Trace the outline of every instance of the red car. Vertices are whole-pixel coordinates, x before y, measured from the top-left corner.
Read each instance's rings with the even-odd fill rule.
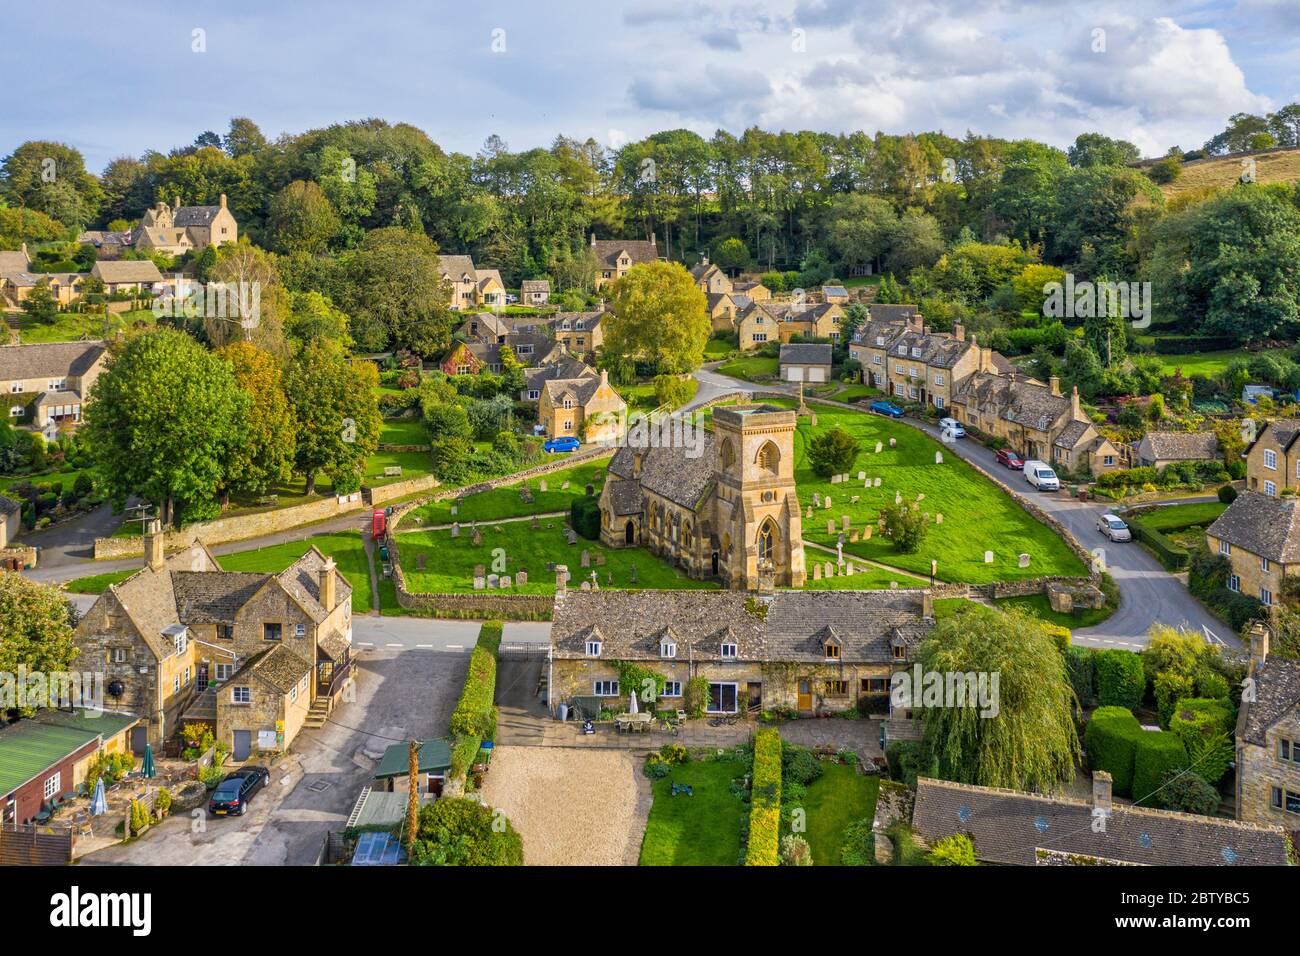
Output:
[[[1024,461],[1019,454],[1009,449],[1004,448],[999,450],[996,457],[997,462],[1009,468],[1019,470],[1023,469]]]

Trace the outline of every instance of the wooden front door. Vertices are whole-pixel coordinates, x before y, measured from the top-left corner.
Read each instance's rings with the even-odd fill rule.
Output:
[[[801,679],[798,683],[798,688],[797,709],[802,710],[812,710],[812,702],[811,683],[810,679]]]

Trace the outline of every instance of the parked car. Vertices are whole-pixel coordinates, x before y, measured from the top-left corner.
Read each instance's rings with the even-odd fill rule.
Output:
[[[1041,491],[1058,491],[1060,486],[1058,476],[1047,463],[1037,460],[1026,461],[1023,467],[1023,473],[1028,483]]]
[[[514,294],[508,293],[505,296],[505,303],[509,305],[512,304],[517,304],[519,300],[518,296]]]
[[[1132,540],[1131,530],[1125,522],[1114,514],[1107,513],[1100,516],[1097,522],[1097,530],[1113,542],[1127,542]]]
[[[870,408],[872,412],[897,419],[901,419],[903,415],[902,409],[896,405],[887,401],[879,400],[871,403]]]
[[[966,434],[962,425],[956,419],[950,418],[942,418],[939,423],[940,429],[944,431],[950,431],[955,438],[964,438]]]
[[[243,815],[252,796],[270,782],[269,770],[263,766],[246,766],[227,775],[218,785],[210,798],[208,806],[209,813],[213,815]]]
[[[561,452],[576,452],[580,447],[580,443],[576,437],[570,436],[563,436],[557,438],[549,439],[544,442],[544,449],[546,453]]]
[[[1020,470],[1023,469],[1025,463],[1022,457],[1016,452],[1006,448],[997,451],[996,459],[998,463],[1012,469]]]

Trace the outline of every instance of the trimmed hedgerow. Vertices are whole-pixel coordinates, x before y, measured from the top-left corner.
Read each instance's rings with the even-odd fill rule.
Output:
[[[745,860],[746,866],[775,866],[780,864],[779,842],[782,759],[782,746],[779,732],[774,728],[759,730],[755,736],[753,767],[751,781],[751,806],[748,842]]]
[[[1094,659],[1095,653],[1091,648],[1072,646],[1067,649],[1065,658],[1067,675],[1072,687],[1082,706],[1091,706],[1095,701],[1095,664]]]
[[[1139,723],[1128,709],[1111,706],[1103,706],[1094,711],[1085,728],[1085,743],[1090,769],[1094,771],[1104,771],[1111,774],[1113,790],[1116,794],[1127,795],[1132,789],[1135,757],[1138,736],[1143,733]]]
[[[1104,707],[1119,707],[1131,710],[1141,704],[1145,691],[1146,680],[1141,656],[1131,652],[1115,649],[1107,649],[1097,654],[1095,660],[1095,683],[1098,701]]]
[[[1132,788],[1132,795],[1135,802],[1143,802],[1148,806],[1155,805],[1155,800],[1149,799],[1172,774],[1188,766],[1187,749],[1177,735],[1168,731],[1139,731],[1135,755]]]
[[[457,736],[474,736],[484,739],[494,739],[496,724],[494,701],[496,666],[496,655],[501,638],[502,626],[500,622],[490,621],[482,625],[478,642],[471,653],[466,681],[450,721],[450,731]]]
[[[1190,555],[1188,551],[1162,532],[1149,527],[1138,518],[1129,517],[1127,521],[1134,539],[1146,545],[1166,569],[1175,572],[1183,570],[1188,566]]]

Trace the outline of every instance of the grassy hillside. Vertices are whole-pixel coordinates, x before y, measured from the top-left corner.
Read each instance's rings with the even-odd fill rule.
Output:
[[[1238,181],[1243,171],[1242,161],[1247,158],[1255,160],[1256,180],[1261,183],[1292,182],[1300,180],[1300,149],[1293,148],[1264,153],[1259,153],[1244,157],[1240,155],[1196,161],[1184,165],[1182,175],[1174,182],[1161,187],[1167,199],[1182,193],[1210,187],[1230,187]]]

